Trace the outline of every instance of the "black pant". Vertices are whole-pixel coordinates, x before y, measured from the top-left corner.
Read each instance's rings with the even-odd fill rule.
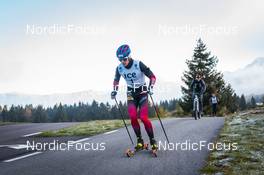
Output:
[[[217,104],[212,104],[212,113],[215,117],[217,109]]]

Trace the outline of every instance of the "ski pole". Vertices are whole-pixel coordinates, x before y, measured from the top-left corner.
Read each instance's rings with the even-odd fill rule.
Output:
[[[162,128],[166,138],[168,142],[169,143],[170,143],[165,130],[162,122],[159,115],[159,112],[156,106],[155,105],[154,101],[151,94],[149,94],[150,97],[152,101],[155,111],[157,115]]]
[[[125,121],[124,117],[122,113],[119,105],[116,99],[116,97],[114,97],[116,104],[121,116],[126,129],[132,144],[133,146],[134,144],[129,131]]]

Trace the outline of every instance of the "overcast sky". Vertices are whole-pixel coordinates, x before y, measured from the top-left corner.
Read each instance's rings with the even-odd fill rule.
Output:
[[[214,1],[206,0],[202,1],[192,0],[178,1],[174,0],[130,1],[119,0],[107,1],[93,1],[77,0],[73,1],[51,0],[7,0],[0,3],[0,93],[15,92],[35,94],[66,93],[92,89],[103,91],[111,89],[115,68],[119,63],[115,55],[117,47],[124,43],[129,44],[132,50],[132,58],[141,60],[154,71],[158,80],[175,82],[181,84],[182,72],[186,69],[185,60],[191,58],[196,41],[200,36],[206,44],[211,53],[219,58],[218,71],[234,71],[247,65],[257,57],[264,56],[264,33],[264,1],[255,1],[237,0]]]

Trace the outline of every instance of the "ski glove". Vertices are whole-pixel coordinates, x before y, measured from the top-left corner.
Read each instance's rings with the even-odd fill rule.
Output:
[[[117,94],[117,91],[112,91],[111,94],[111,99],[114,99]]]
[[[153,85],[150,85],[148,88],[148,93],[149,95],[153,95],[153,87],[154,89]]]

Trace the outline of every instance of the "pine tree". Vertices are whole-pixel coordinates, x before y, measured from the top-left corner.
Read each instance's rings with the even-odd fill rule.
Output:
[[[251,108],[256,108],[256,101],[254,97],[252,95],[251,99],[251,103],[250,104]]]
[[[246,99],[245,98],[244,94],[242,94],[240,99],[239,106],[240,110],[242,110],[242,111],[247,109]]]
[[[236,107],[235,111],[238,111],[239,110],[240,98],[235,92],[234,96],[235,104],[235,109]]]
[[[67,115],[64,109],[64,106],[60,103],[58,107],[57,108],[55,116],[55,122],[63,122],[67,121]]]
[[[218,58],[214,56],[211,56],[211,52],[208,52],[207,49],[206,45],[203,43],[201,39],[199,39],[196,46],[194,50],[194,53],[191,59],[187,60],[186,63],[188,67],[188,71],[185,71],[183,75],[182,80],[184,83],[186,85],[181,87],[183,95],[182,101],[183,100],[181,105],[184,111],[187,112],[191,110],[192,108],[192,96],[190,90],[190,86],[192,81],[197,73],[202,73],[203,77],[204,82],[205,81],[207,88],[207,93],[204,94],[204,106],[208,106],[209,104],[209,99],[211,95],[211,93],[215,93],[221,91],[221,89],[224,89],[225,83],[223,79],[223,75],[222,73],[217,71],[216,68],[218,62]]]
[[[8,121],[15,122],[16,122],[16,109],[14,108],[17,108],[13,105],[12,105],[9,110],[8,113]]]
[[[0,106],[0,120],[3,121],[2,115],[2,111],[3,109],[1,105]]]
[[[3,105],[5,106],[3,107],[1,115],[2,115],[2,121],[5,122],[8,120],[8,112],[7,105]]]
[[[38,123],[42,123],[47,122],[47,114],[44,108],[40,105],[39,104],[35,110],[34,109],[33,115],[34,117],[33,122]]]
[[[220,103],[221,105],[226,107],[227,111],[225,112],[231,112],[231,113],[235,112],[238,108],[238,104],[236,104],[236,98],[237,98],[235,93],[230,84],[229,84],[221,90]]]

